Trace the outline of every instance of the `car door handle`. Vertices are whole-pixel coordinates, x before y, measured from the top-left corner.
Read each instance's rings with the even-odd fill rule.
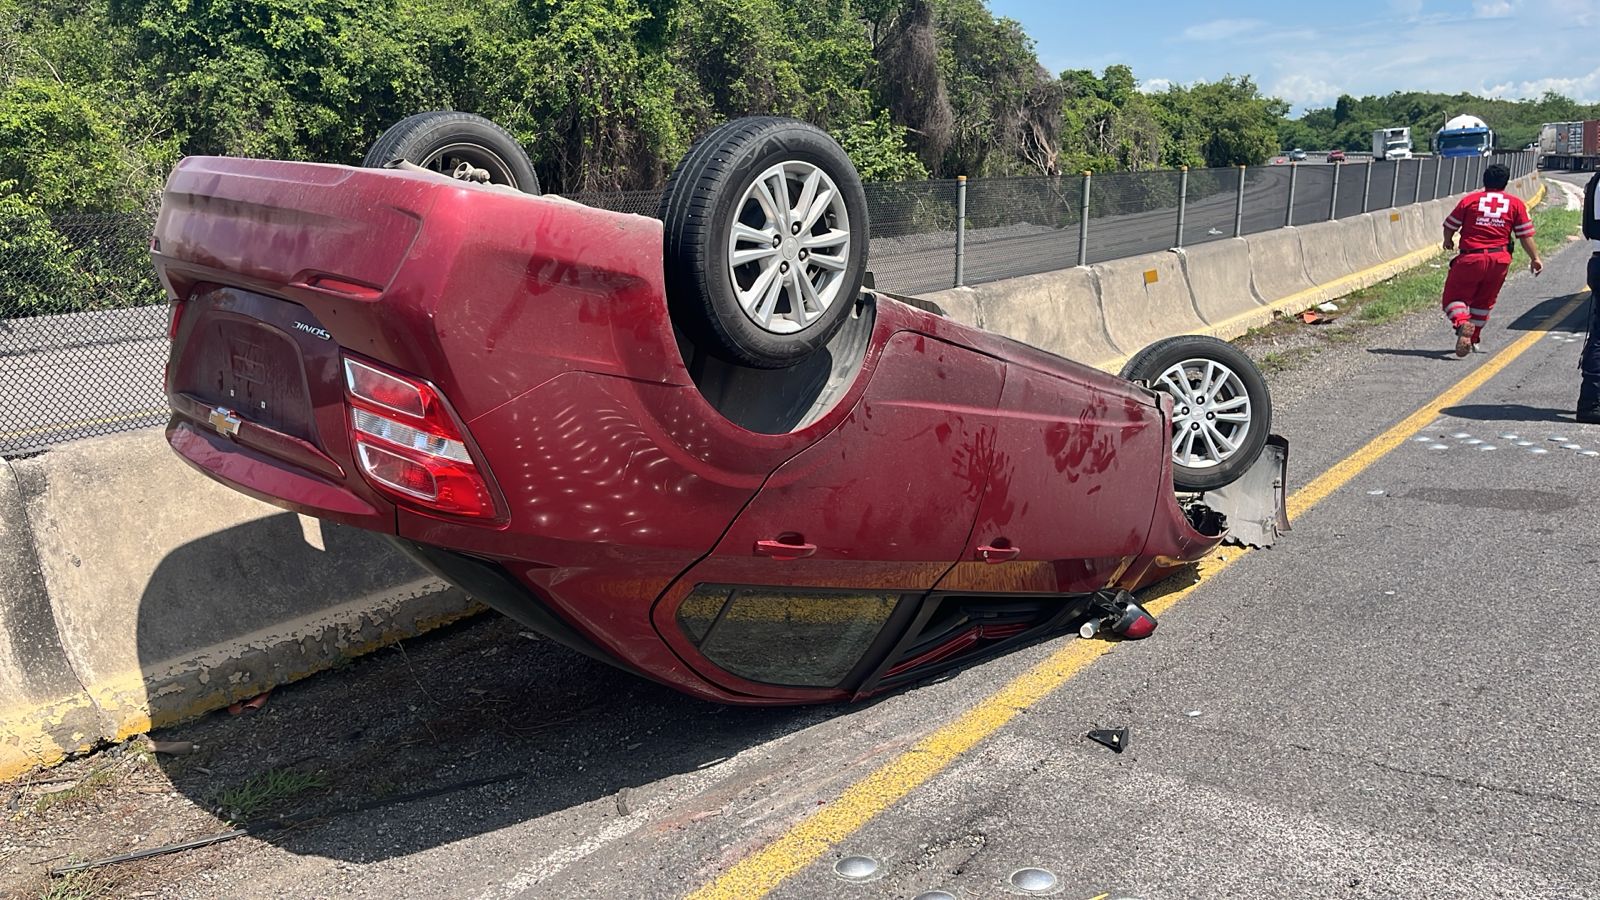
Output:
[[[809,543],[789,543],[782,540],[758,540],[755,545],[755,552],[759,555],[767,556],[776,560],[794,560],[812,556],[817,550],[816,545]]]
[[[994,564],[1015,559],[1021,554],[1021,548],[1014,546],[1006,546],[984,545],[978,549],[978,556],[987,563]]]

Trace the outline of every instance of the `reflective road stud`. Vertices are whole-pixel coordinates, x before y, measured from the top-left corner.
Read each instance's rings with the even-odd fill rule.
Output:
[[[1055,874],[1043,868],[1030,867],[1017,870],[1009,876],[1008,881],[1013,888],[1031,894],[1042,894],[1055,890],[1059,884],[1059,880]]]
[[[860,882],[871,880],[879,873],[880,867],[879,863],[871,857],[861,856],[848,856],[836,861],[834,868],[835,873],[841,878],[849,881]]]

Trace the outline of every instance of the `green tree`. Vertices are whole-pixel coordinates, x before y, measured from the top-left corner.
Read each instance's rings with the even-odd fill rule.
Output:
[[[880,114],[876,119],[852,123],[832,134],[854,163],[863,181],[894,181],[927,179],[929,172],[918,156],[909,149],[907,139],[908,128],[893,124],[886,112]]]
[[[1280,137],[1278,124],[1288,112],[1288,103],[1262,95],[1251,78],[1228,76],[1214,82],[1201,82],[1189,87],[1173,86],[1155,98],[1165,111],[1164,120],[1168,131],[1181,150],[1167,156],[1169,164],[1181,159],[1184,164],[1218,167],[1262,164],[1278,149]]]

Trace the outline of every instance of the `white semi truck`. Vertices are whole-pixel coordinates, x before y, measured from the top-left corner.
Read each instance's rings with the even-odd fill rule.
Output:
[[[1372,152],[1374,160],[1393,159],[1412,159],[1412,143],[1409,127],[1375,129],[1372,134]]]

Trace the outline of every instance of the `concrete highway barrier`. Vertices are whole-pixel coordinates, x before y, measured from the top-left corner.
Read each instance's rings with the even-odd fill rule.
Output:
[[[67,750],[91,746],[102,734],[101,722],[85,690],[76,679],[58,635],[26,513],[22,492],[9,463],[0,462],[0,600],[0,682],[0,776],[9,776],[31,764],[55,761]]]
[[[1348,234],[1343,222],[1333,221],[1308,225],[1298,229],[1305,269],[1313,286],[1324,286],[1363,267],[1347,255]],[[1327,299],[1332,299],[1332,290],[1323,291]]]
[[[10,463],[9,494],[0,493],[0,540],[13,563],[0,570],[0,615],[12,648],[0,651],[0,681],[9,709],[0,710],[0,778],[100,742],[115,741],[221,707],[478,610],[477,605],[419,569],[378,535],[298,516],[236,493],[191,470],[167,447],[159,428],[67,443],[38,457]]]
[[[1397,234],[1397,242],[1400,247],[1421,247],[1439,241],[1443,216],[1436,220],[1427,216],[1424,208],[1412,207],[1401,211],[1401,220],[1389,222]]]
[[[967,321],[1060,353],[1063,346],[1077,346],[1076,358],[1112,372],[1150,341],[1179,333],[1202,333],[1231,339],[1282,314],[1292,313],[1365,287],[1420,263],[1438,252],[1440,224],[1459,200],[1458,196],[1330,221],[1282,229],[1035,276],[1059,287],[1052,295],[1042,297],[1029,279],[1012,279],[928,295],[935,301],[952,306],[970,305],[981,290],[983,314]],[[1543,190],[1537,175],[1516,180],[1507,190],[1531,201]],[[992,315],[989,311],[1006,309],[1014,301],[1025,302],[1027,316]],[[1084,333],[1097,337],[1081,346],[1062,342],[1062,333]],[[1117,352],[1094,356],[1107,350],[1097,336],[1104,333]],[[1073,271],[1084,273],[1078,278],[1052,278]],[[1057,303],[1053,317],[1040,303]],[[1061,320],[1074,324],[1065,332]]]
[[[1144,255],[1101,263],[1092,267],[1099,287],[1099,307],[1103,310],[1105,330],[1123,355],[1131,355],[1139,348],[1174,333],[1204,328],[1205,323],[1196,309],[1178,257],[1168,252]]]
[[[1353,271],[1380,265],[1392,258],[1392,254],[1379,253],[1373,221],[1376,217],[1386,219],[1394,215],[1400,215],[1399,211],[1378,211],[1335,221],[1340,231],[1339,239],[1344,248],[1347,262]]]
[[[1252,286],[1249,246],[1243,238],[1229,238],[1185,249],[1180,255],[1184,276],[1188,284],[1195,307],[1207,325],[1216,326],[1257,311],[1264,304]]]
[[[167,447],[159,428],[64,443],[36,457],[0,463],[0,779],[87,749],[210,711],[475,612],[482,607],[426,574],[373,534],[300,517],[233,492],[189,469]],[[1257,325],[1380,280],[1437,254],[1438,227],[1455,198],[1363,216],[1016,278],[928,295],[956,318],[1110,371],[1151,341],[1187,332],[1232,338]],[[1540,189],[1534,176],[1512,186],[1517,195],[1532,199]]]
[[[1251,235],[1244,238],[1249,250],[1251,279],[1255,294],[1267,302],[1296,293],[1312,290],[1316,285],[1307,272],[1298,229],[1287,228],[1279,230]]]
[[[1394,259],[1419,246],[1419,240],[1411,223],[1422,220],[1423,215],[1421,207],[1409,207],[1392,212],[1398,215],[1398,219],[1391,214],[1371,213],[1364,216],[1373,232],[1374,244],[1380,261]]]
[[[1120,351],[1103,325],[1107,321],[1101,310],[1096,272],[1084,266],[939,292],[934,297],[947,314],[958,321],[1010,335],[1029,334],[1029,343],[1059,355],[1078,360],[1096,360],[1116,356]]]

